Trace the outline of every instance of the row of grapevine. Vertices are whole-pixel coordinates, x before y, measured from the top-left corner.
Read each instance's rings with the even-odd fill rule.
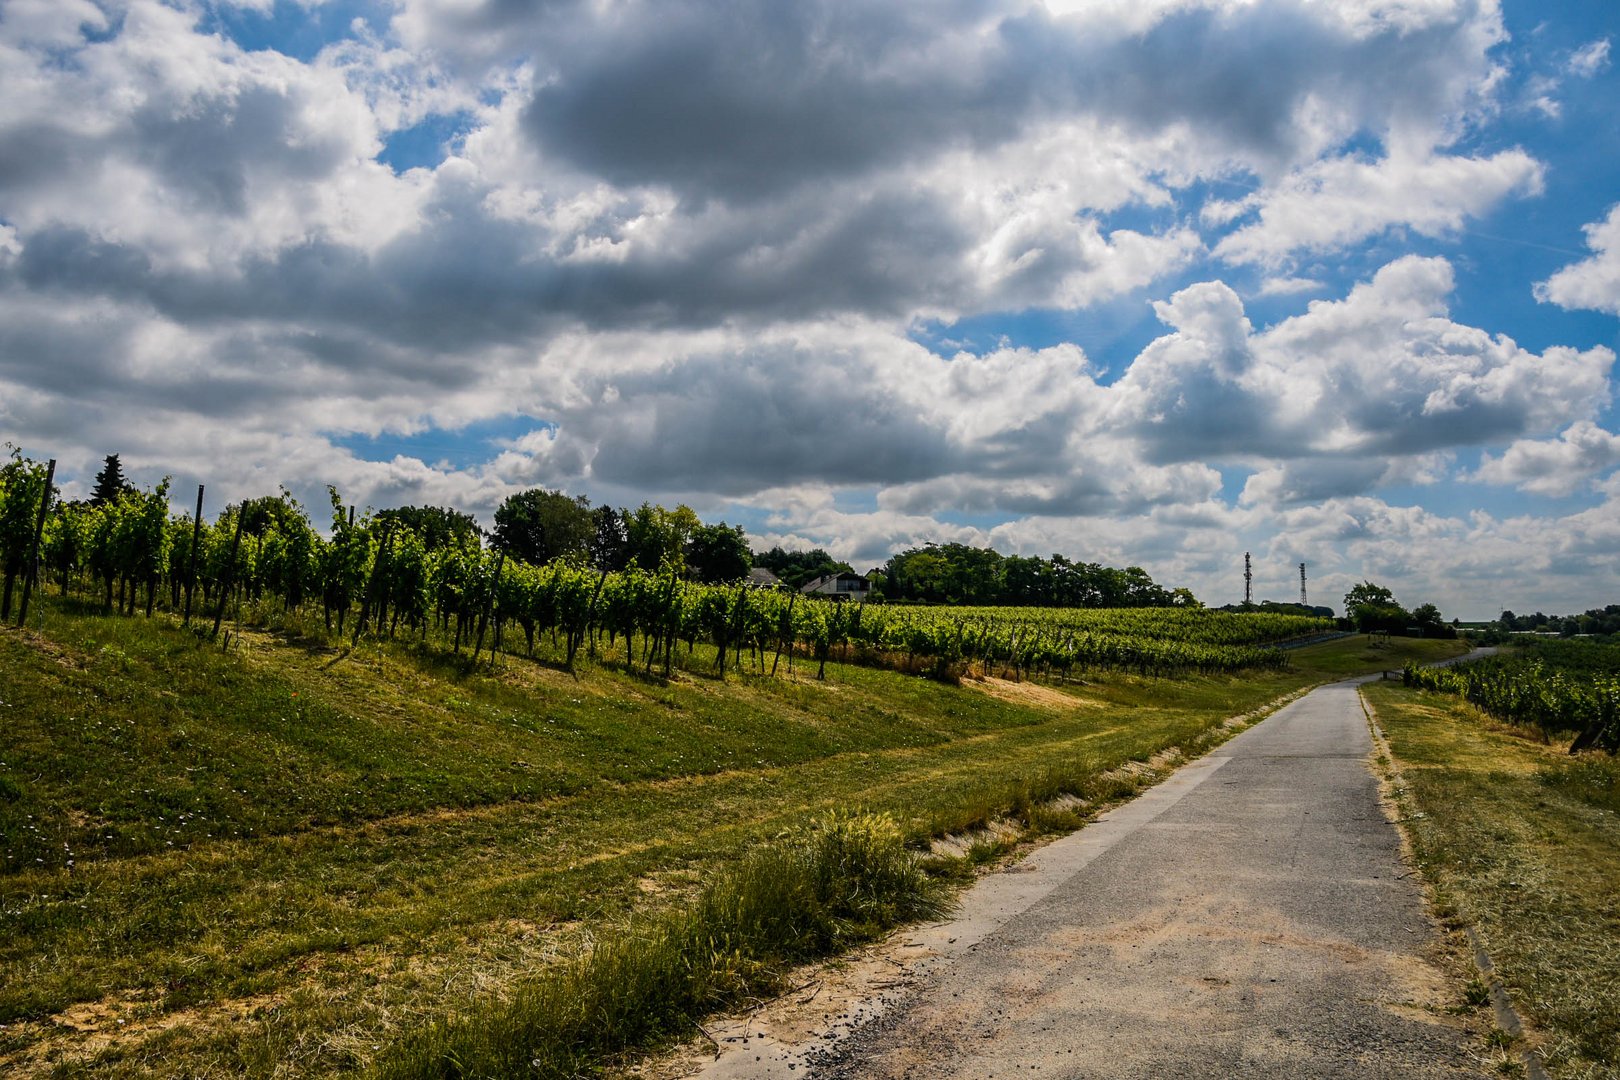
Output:
[[[1202,644],[1246,646],[1281,643],[1331,631],[1336,627],[1332,619],[1272,612],[1238,612],[1168,608],[1123,608],[959,607],[952,610],[963,617],[997,619],[1078,632],[1112,634],[1163,641],[1189,641]]]
[[[1405,685],[1460,695],[1489,715],[1505,722],[1535,729],[1547,738],[1575,732],[1571,753],[1595,747],[1620,752],[1620,678],[1611,673],[1575,673],[1548,666],[1539,659],[1501,658],[1494,657],[1446,668],[1422,668],[1410,663],[1405,670]]]
[[[167,482],[150,491],[124,490],[101,503],[56,504],[46,520],[40,561],[45,583],[98,600],[107,610],[152,612],[159,606],[191,617],[194,590],[216,626],[232,605],[266,601],[296,613],[318,603],[326,632],[357,639],[362,635],[436,637],[456,651],[517,648],[508,631],[520,630],[526,654],[547,637],[570,670],[581,651],[669,674],[683,644],[689,657],[698,641],[715,647],[714,671],[748,667],[764,673],[808,654],[823,674],[831,656],[950,675],[972,666],[991,672],[1064,677],[1085,669],[1107,668],[1159,675],[1182,671],[1215,672],[1286,665],[1286,655],[1268,645],[1323,628],[1319,619],[1185,609],[1073,610],[1046,608],[964,609],[841,604],[784,591],[686,581],[672,566],[605,571],[570,558],[535,567],[483,547],[476,535],[432,533],[388,512],[356,518],[332,491],[332,523],[324,537],[288,492],[232,505],[211,524],[190,514],[170,515]],[[18,481],[0,490],[0,522],[38,504],[38,492]]]
[[[47,468],[24,458],[15,449],[0,467],[0,578],[0,622],[9,619],[15,590],[33,550],[39,505],[49,485]]]

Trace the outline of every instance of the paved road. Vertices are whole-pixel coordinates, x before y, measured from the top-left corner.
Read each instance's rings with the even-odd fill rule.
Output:
[[[1091,1077],[1410,1078],[1483,1076],[1466,1047],[1470,1038],[1431,1008],[1456,999],[1422,954],[1435,938],[1366,764],[1372,745],[1353,682],[1316,689],[1102,823],[1035,853],[1030,874],[1002,874],[1004,898],[913,944],[933,951],[921,977],[867,1018],[849,1017],[835,1037],[797,1057],[796,1075],[838,1080],[885,1078]],[[768,1051],[727,1056],[759,1068],[789,1060]]]

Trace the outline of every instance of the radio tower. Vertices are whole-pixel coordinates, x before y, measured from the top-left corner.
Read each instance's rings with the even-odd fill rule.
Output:
[[[1252,570],[1250,553],[1245,552],[1245,569],[1244,573],[1245,585],[1245,597],[1244,604],[1248,605],[1252,604]]]
[[[1302,607],[1308,606],[1306,583],[1306,563],[1299,563],[1300,579],[1300,598],[1299,602]]]

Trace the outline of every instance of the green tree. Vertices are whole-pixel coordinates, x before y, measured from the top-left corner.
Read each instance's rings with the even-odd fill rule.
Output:
[[[1344,608],[1347,617],[1353,618],[1356,608],[1369,605],[1386,607],[1397,606],[1394,594],[1386,587],[1365,580],[1351,588],[1344,598]]]
[[[585,555],[596,532],[588,499],[582,496],[572,497],[560,491],[530,489],[508,497],[495,512],[494,544],[511,557],[538,567],[569,554]]]
[[[614,571],[623,570],[629,562],[631,555],[625,520],[626,512],[603,504],[592,512],[593,534],[589,547],[590,562],[599,569]]]
[[[124,493],[134,491],[133,485],[126,480],[121,467],[120,456],[116,453],[106,455],[102,469],[95,477],[95,486],[89,502],[94,506],[104,506],[113,503]]]
[[[733,582],[746,577],[752,565],[751,553],[744,530],[739,526],[729,526],[722,522],[716,525],[700,525],[694,530],[686,548],[686,557],[689,569],[701,581],[708,583]]]
[[[693,510],[683,504],[672,510],[645,503],[624,516],[630,556],[643,568],[655,572],[666,565],[675,567],[679,571],[683,566],[686,546],[693,533],[702,524]]]
[[[1363,632],[1383,632],[1401,634],[1412,624],[1412,615],[1397,603],[1391,590],[1369,581],[1364,581],[1351,588],[1344,598],[1346,616]]]
[[[1425,603],[1413,609],[1411,613],[1413,624],[1427,628],[1442,625],[1444,621],[1443,616],[1437,606],[1431,603]]]
[[[785,584],[796,589],[816,578],[830,574],[853,572],[853,567],[830,556],[825,550],[818,548],[807,551],[787,551],[778,546],[762,554],[752,554],[752,565],[770,570]]]

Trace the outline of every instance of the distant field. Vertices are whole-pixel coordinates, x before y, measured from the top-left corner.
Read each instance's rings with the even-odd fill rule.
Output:
[[[438,644],[361,638],[358,645],[331,644],[316,621],[276,616],[277,629],[239,631],[225,651],[164,618],[106,616],[52,597],[37,630],[0,632],[0,858],[0,1071],[42,1075],[56,1068],[100,1074],[326,1074],[361,1067],[402,1033],[502,996],[603,929],[676,902],[744,852],[815,815],[849,807],[892,812],[914,842],[1015,811],[1034,830],[1073,827],[1085,813],[1041,814],[1039,801],[1065,790],[1097,803],[1127,792],[1149,774],[1120,768],[1174,747],[1193,754],[1218,739],[1223,722],[1338,672],[1398,666],[1407,655],[1432,656],[1453,643],[1409,642],[1369,652],[1360,638],[1294,651],[1291,668],[1160,678],[1120,671],[1077,673],[1061,685],[968,679],[960,686],[883,669],[829,662],[825,682],[784,671],[713,677],[714,646],[685,645],[669,681],[606,657],[566,674],[561,644],[475,666]]]

